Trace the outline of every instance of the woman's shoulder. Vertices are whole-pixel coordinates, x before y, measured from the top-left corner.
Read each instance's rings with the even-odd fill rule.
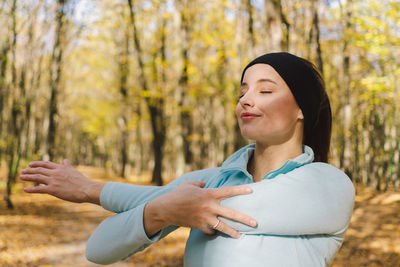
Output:
[[[311,162],[313,163],[306,164],[294,170],[294,173],[300,175],[305,175],[309,177],[322,178],[326,179],[329,178],[351,182],[350,178],[341,170],[338,168],[330,164],[323,162]]]
[[[332,165],[327,163],[321,162],[313,162],[302,166],[292,171],[289,175],[304,182],[307,187],[307,184],[323,189],[327,189],[330,191],[340,191],[345,192],[349,195],[355,195],[355,189],[353,184],[351,180],[343,171]]]

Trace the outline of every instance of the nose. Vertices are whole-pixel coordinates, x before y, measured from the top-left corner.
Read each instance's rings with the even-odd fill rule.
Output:
[[[243,106],[247,106],[252,107],[254,106],[254,97],[252,95],[250,90],[249,90],[239,99],[239,103]]]

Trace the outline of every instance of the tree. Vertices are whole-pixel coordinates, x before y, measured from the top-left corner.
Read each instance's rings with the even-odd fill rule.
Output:
[[[51,59],[50,74],[50,78],[49,85],[51,94],[49,104],[49,126],[47,138],[47,153],[50,160],[54,160],[56,153],[56,133],[57,127],[58,105],[58,96],[61,90],[61,80],[63,69],[63,55],[65,43],[66,27],[66,9],[68,0],[57,0],[56,22],[55,39],[53,47],[53,51]]]
[[[118,120],[118,123],[121,129],[121,165],[120,176],[126,178],[126,173],[125,169],[129,161],[128,153],[129,145],[129,130],[128,125],[131,114],[131,110],[129,100],[128,90],[128,86],[127,82],[129,73],[129,63],[128,59],[129,55],[129,33],[127,29],[123,34],[122,42],[117,42],[117,47],[120,47],[120,51],[118,56],[119,76],[119,90],[122,100],[121,98],[122,105],[121,114]]]
[[[282,37],[282,21],[281,14],[282,16],[281,0],[265,0],[265,9],[267,21],[266,22],[266,28],[268,40],[266,42],[267,47],[267,51],[274,52],[281,51]]]
[[[146,97],[145,100],[150,114],[153,137],[153,153],[155,161],[152,178],[152,182],[162,186],[162,172],[161,174],[162,166],[162,152],[165,140],[165,130],[163,108],[163,102],[162,98],[152,98]],[[150,93],[148,85],[149,83],[145,74],[143,58],[143,54],[138,35],[138,32],[136,24],[134,8],[132,0],[128,0],[128,2],[130,13],[130,19],[133,30],[134,45],[136,50],[140,73],[139,77],[140,83],[142,88],[145,93]]]
[[[189,51],[190,47],[193,17],[192,15],[193,11],[190,6],[194,4],[192,0],[189,6],[189,0],[178,0],[177,4],[179,8],[180,16],[180,26],[182,37],[182,48],[181,52],[182,62],[181,75],[179,80],[179,84],[181,92],[179,101],[180,113],[181,134],[183,142],[183,149],[184,159],[187,172],[193,161],[193,153],[191,149],[191,141],[193,133],[193,126],[192,111],[189,93],[189,76],[188,71],[190,62],[189,55]]]

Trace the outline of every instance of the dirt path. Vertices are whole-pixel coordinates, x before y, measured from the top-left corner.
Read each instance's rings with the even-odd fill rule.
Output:
[[[71,266],[100,266],[87,261],[84,255],[86,241],[97,225],[105,218],[111,214],[98,206],[87,204],[74,204],[61,201],[47,195],[28,195],[21,191],[22,185],[18,185],[13,200],[16,208],[12,211],[6,211],[4,201],[0,201],[0,267]],[[351,224],[346,236],[344,243],[332,266],[336,267],[359,266],[387,266],[393,267],[400,266],[400,193],[392,192],[378,194],[368,189],[358,188],[356,202]],[[182,266],[185,242],[189,233],[188,229],[180,229],[127,261],[111,265],[115,267],[136,266]]]

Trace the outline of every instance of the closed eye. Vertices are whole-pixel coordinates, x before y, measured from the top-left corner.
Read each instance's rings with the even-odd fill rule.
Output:
[[[259,91],[264,94],[265,93],[272,93],[272,91]]]

